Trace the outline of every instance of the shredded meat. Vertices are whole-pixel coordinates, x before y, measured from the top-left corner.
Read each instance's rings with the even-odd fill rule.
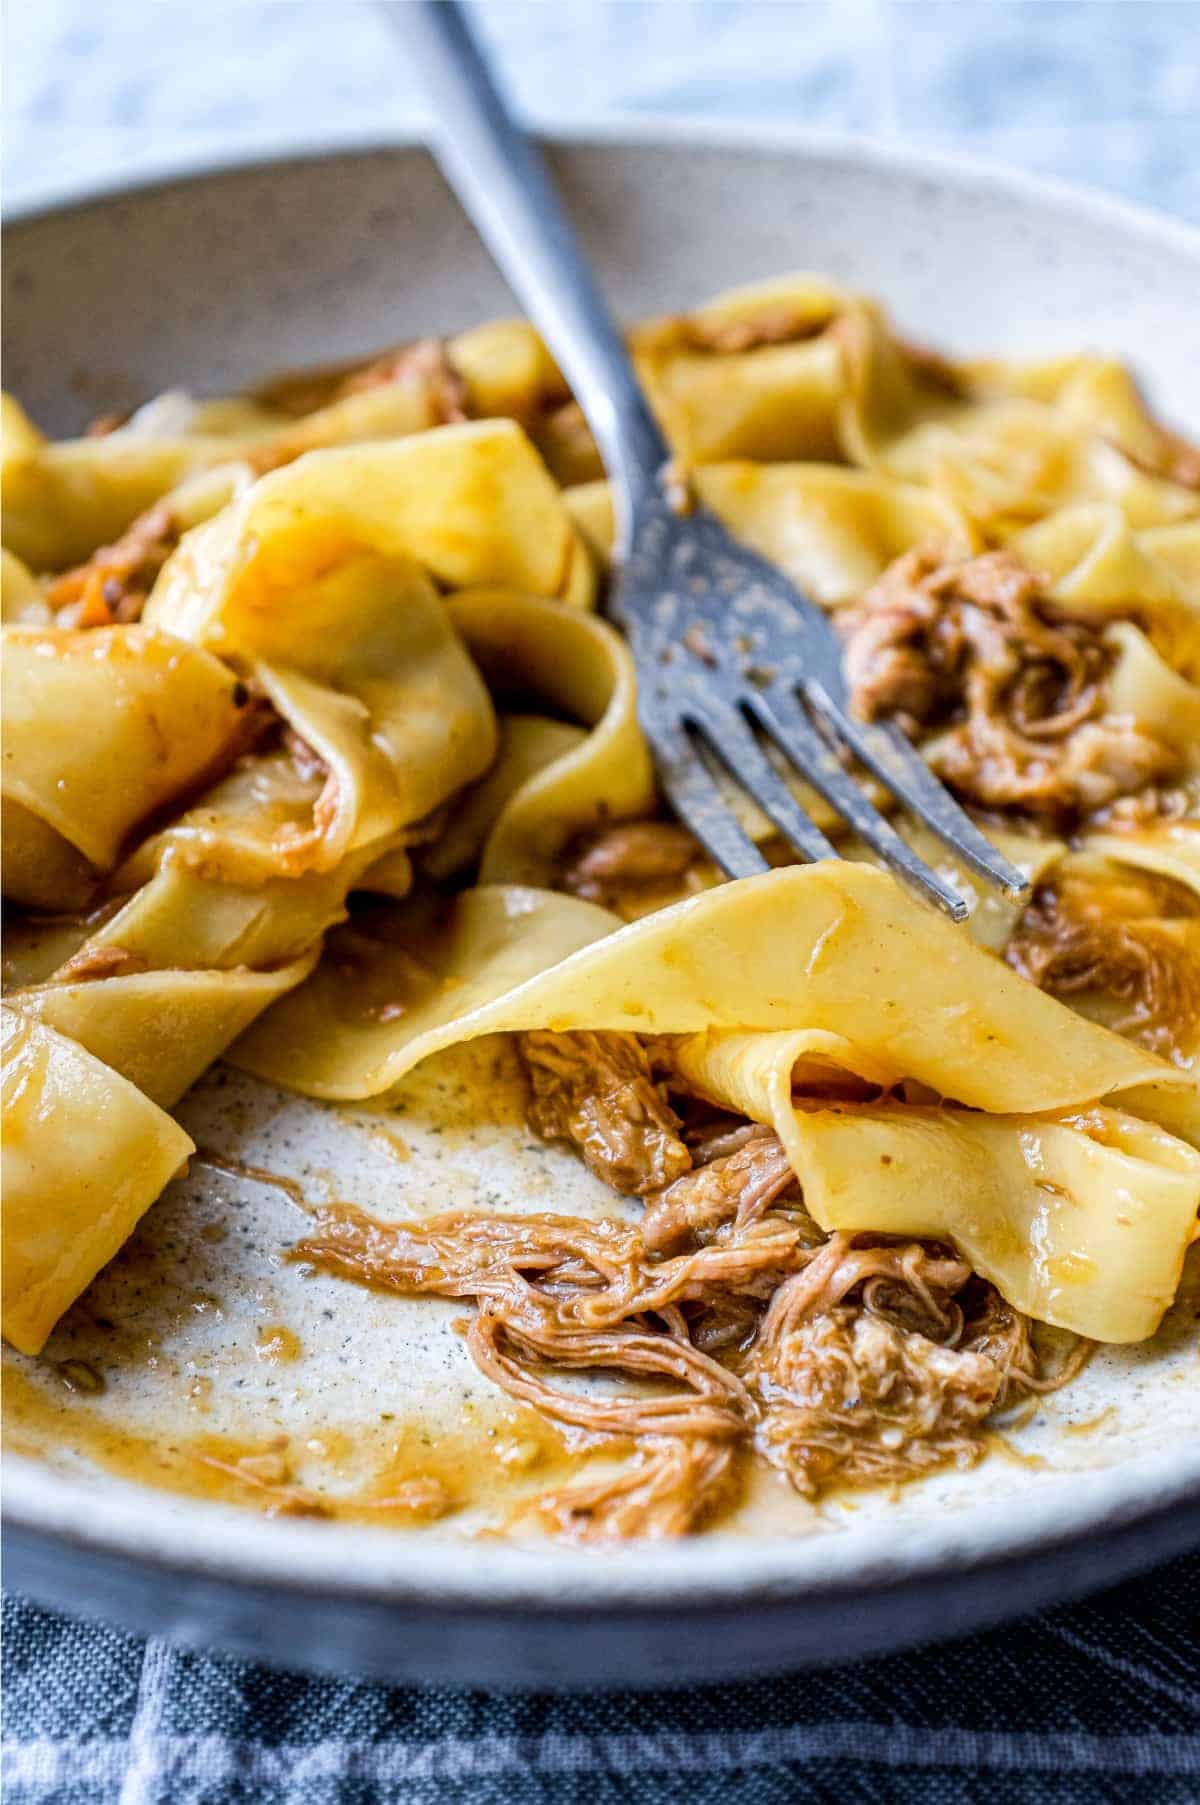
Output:
[[[100,547],[87,562],[62,574],[47,589],[47,601],[58,613],[58,625],[88,627],[137,621],[161,569],[179,541],[181,529],[168,507],[161,502],[137,517],[121,537],[111,545]]]
[[[665,1189],[649,1196],[641,1225],[643,1243],[650,1253],[672,1252],[688,1241],[733,1220],[740,1224],[756,1219],[787,1191],[797,1188],[794,1174],[780,1141],[770,1130],[750,1126],[741,1132],[741,1144],[682,1175]]]
[[[384,1224],[345,1204],[321,1210],[292,1257],[381,1290],[476,1300],[466,1342],[477,1365],[501,1388],[554,1420],[621,1450],[633,1443],[633,1461],[605,1479],[564,1488],[536,1501],[533,1509],[558,1533],[583,1540],[685,1534],[709,1519],[731,1496],[740,1452],[754,1446],[810,1497],[832,1485],[894,1480],[980,1456],[982,1420],[1012,1396],[1062,1381],[1041,1377],[1027,1325],[956,1257],[939,1246],[819,1231],[800,1203],[728,1182],[736,1160],[768,1190],[780,1174],[753,1163],[775,1153],[774,1137],[751,1133],[719,1157],[727,1182],[708,1168],[723,1204],[684,1224],[692,1246],[666,1259],[650,1248],[638,1226],[616,1219],[456,1214],[421,1223]],[[553,1381],[580,1372],[613,1375],[623,1388],[582,1391]]]
[[[281,1436],[265,1453],[242,1456],[235,1460],[227,1460],[202,1451],[195,1456],[200,1462],[234,1479],[265,1498],[265,1515],[326,1518],[332,1514],[329,1505],[316,1493],[295,1481],[291,1462],[287,1454],[287,1437]]]
[[[55,974],[55,983],[75,983],[131,974],[146,969],[146,961],[141,955],[118,945],[107,944],[95,947],[84,946],[67,961]]]
[[[466,388],[441,340],[425,339],[379,353],[371,358],[336,367],[282,374],[256,391],[261,402],[277,411],[298,419],[358,393],[398,383],[431,383],[440,424],[465,420],[468,416]]]
[[[623,1437],[670,1435],[720,1438],[738,1437],[749,1414],[749,1399],[739,1377],[691,1345],[686,1337],[622,1323],[595,1330],[583,1330],[548,1321],[537,1331],[516,1327],[493,1306],[476,1313],[468,1332],[468,1344],[479,1368],[511,1395],[531,1404],[558,1421],[595,1432]],[[571,1371],[616,1371],[638,1380],[665,1378],[686,1389],[653,1393],[638,1391],[611,1398],[561,1390],[538,1377],[530,1364],[550,1360],[555,1367]]]
[[[677,824],[656,819],[621,823],[603,828],[577,849],[561,880],[562,889],[632,919],[680,895],[689,871],[704,859],[703,849],[687,829]]]
[[[737,1453],[734,1443],[698,1438],[646,1439],[639,1454],[622,1470],[596,1482],[570,1485],[537,1498],[534,1509],[541,1522],[560,1538],[588,1543],[619,1540],[673,1538],[696,1531],[722,1506],[731,1491]]]
[[[845,660],[853,708],[865,719],[891,718],[915,739],[938,735],[927,754],[939,775],[966,800],[987,808],[1012,807],[1056,821],[1100,809],[1117,797],[1175,777],[1179,754],[1126,719],[1104,714],[1104,689],[1112,659],[1100,623],[1060,617],[1042,594],[1037,577],[1006,551],[946,562],[929,550],[909,552],[893,563],[842,622],[846,635]]]
[[[312,1232],[295,1255],[371,1287],[401,1294],[473,1298],[501,1311],[518,1327],[535,1332],[545,1326],[545,1312],[570,1327],[607,1328],[652,1311],[660,1317],[679,1304],[715,1302],[731,1289],[764,1302],[806,1249],[805,1236],[785,1219],[768,1219],[714,1240],[713,1244],[669,1261],[649,1259],[636,1226],[611,1217],[596,1221],[546,1214],[519,1216],[452,1214],[421,1224],[383,1224],[349,1204],[318,1211]],[[528,1275],[531,1281],[516,1287],[513,1274]]]
[[[945,1347],[869,1313],[840,1308],[808,1320],[773,1344],[755,1374],[764,1409],[755,1433],[755,1445],[769,1462],[785,1471],[798,1490],[814,1498],[832,1482],[874,1484],[902,1480],[946,1464],[972,1465],[983,1452],[977,1429],[999,1400],[1002,1371],[984,1354]]]
[[[567,1139],[578,1149],[589,1168],[619,1192],[636,1195],[658,1190],[688,1169],[692,1160],[678,1133],[679,1121],[653,1077],[646,1053],[634,1035],[619,1033],[564,1033],[532,1032],[520,1035],[518,1043],[532,1085],[531,1126],[547,1140]]]
[[[435,338],[414,342],[397,352],[387,353],[348,374],[338,386],[331,399],[335,400],[374,389],[399,383],[428,383],[432,395],[439,424],[461,423],[469,417],[466,385],[452,363],[443,342]]]
[[[760,1354],[778,1347],[810,1318],[834,1311],[858,1285],[885,1280],[895,1289],[902,1287],[913,1293],[910,1308],[918,1311],[927,1335],[941,1338],[957,1326],[944,1300],[963,1286],[972,1273],[966,1263],[916,1242],[858,1244],[855,1237],[839,1231],[828,1238],[805,1264],[774,1293],[762,1324],[759,1339]]]
[[[1151,905],[1163,909],[1163,916],[1141,914],[1139,886],[1120,887],[1077,880],[1068,884],[1052,883],[1040,887],[1022,913],[1006,949],[1007,962],[1031,983],[1059,998],[1103,997],[1121,1006],[1110,1026],[1167,1058],[1182,1058],[1200,1012],[1200,973],[1172,927],[1171,914],[1194,915],[1195,905],[1184,888],[1159,879]]]
[[[1053,1389],[1075,1375],[1091,1347],[1085,1342],[1052,1378],[1042,1377],[1027,1321],[988,1285],[973,1279],[966,1263],[921,1243],[862,1244],[866,1237],[832,1236],[809,1265],[781,1285],[765,1315],[745,1376],[762,1408],[754,1444],[769,1462],[784,1469],[800,1491],[815,1497],[830,1483],[874,1484],[898,1481],[946,1464],[972,1465],[984,1452],[978,1429],[989,1414],[1027,1392]],[[859,1309],[845,1305],[861,1286]]]
[[[1196,799],[1185,784],[1166,786],[1154,784],[1119,798],[1089,815],[1086,826],[1112,833],[1138,832],[1156,823],[1191,819],[1195,817]]]
[[[964,1334],[957,1345],[984,1355],[1003,1371],[1004,1382],[997,1399],[998,1409],[1029,1395],[1054,1391],[1078,1375],[1095,1351],[1096,1343],[1083,1337],[1071,1337],[1064,1357],[1052,1371],[1033,1344],[1030,1320],[1006,1302],[992,1285],[973,1279],[960,1295],[965,1305]]]
[[[819,337],[829,328],[830,319],[817,314],[807,315],[784,303],[764,306],[750,318],[716,320],[694,315],[670,316],[640,329],[635,340],[638,350],[662,354],[673,350],[718,356],[744,353],[763,348]]]
[[[461,422],[469,417],[466,385],[450,361],[443,342],[431,339],[419,341],[364,363],[312,375],[286,376],[259,391],[259,398],[299,422],[245,453],[245,460],[259,476],[284,466],[323,443],[306,424],[307,415],[357,394],[401,384],[424,388],[429,400],[431,417],[427,424],[435,426]]]

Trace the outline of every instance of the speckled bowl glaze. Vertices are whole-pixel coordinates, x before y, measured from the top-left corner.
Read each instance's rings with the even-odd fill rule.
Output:
[[[8,1582],[53,1605],[286,1664],[358,1671],[395,1679],[515,1686],[665,1684],[829,1661],[974,1628],[1123,1577],[1200,1541],[1200,1374],[1194,1324],[1182,1319],[1149,1347],[1111,1352],[1010,1436],[1009,1458],[822,1510],[752,1511],[739,1527],[685,1544],[596,1553],[464,1537],[456,1525],[410,1530],[264,1517],[118,1480],[47,1434],[41,1458],[10,1456],[5,1473]],[[1200,234],[1055,186],[840,140],[645,121],[551,146],[557,172],[615,304],[628,315],[689,304],[726,285],[806,267],[884,297],[909,334],[957,350],[1040,354],[1094,345],[1128,357],[1168,417],[1200,425],[1194,297],[1200,292]],[[397,146],[202,173],[88,200],[10,225],[4,242],[5,382],[56,433],[170,385],[221,392],[281,366],[343,358],[410,335],[457,328],[511,309],[511,299],[424,151]],[[135,1253],[102,1280],[106,1312],[160,1351],[118,1379],[128,1406],[149,1435],[179,1433],[187,1372],[214,1372],[222,1427],[265,1412],[289,1434],[403,1402],[446,1424],[483,1394],[450,1327],[451,1306],[399,1303],[298,1276],[279,1256],[297,1229],[280,1194],[198,1167],[147,1216]],[[455,1105],[461,1075],[452,1064],[405,1091],[401,1166],[376,1115],[322,1109],[219,1073],[197,1088],[182,1112],[196,1139],[390,1215],[489,1197],[512,1207],[604,1207],[605,1199],[567,1155],[529,1147],[511,1110],[489,1120]],[[285,1386],[252,1352],[264,1319],[287,1321],[304,1350]],[[66,1326],[54,1356],[90,1353],[86,1327]]]

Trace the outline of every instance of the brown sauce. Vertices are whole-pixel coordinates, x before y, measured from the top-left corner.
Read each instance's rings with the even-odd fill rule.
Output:
[[[1108,1405],[1096,1414],[1083,1420],[1067,1421],[1063,1426],[1065,1433],[1077,1436],[1085,1436],[1093,1434],[1116,1420],[1117,1413],[1114,1405]]]
[[[486,1416],[478,1412],[451,1433],[417,1420],[380,1420],[363,1426],[323,1427],[315,1434],[285,1436],[267,1425],[260,1435],[241,1437],[200,1431],[185,1435],[133,1429],[98,1406],[96,1398],[73,1391],[48,1368],[45,1379],[6,1360],[3,1392],[5,1443],[8,1451],[36,1459],[73,1455],[115,1477],[181,1495],[239,1506],[270,1515],[305,1516],[405,1528],[452,1521],[468,1511],[512,1518],[527,1497],[571,1479],[613,1448],[570,1440],[523,1406],[505,1406]]]
[[[269,1186],[283,1192],[299,1208],[307,1212],[312,1207],[298,1181],[260,1166],[250,1165],[208,1148],[198,1147],[191,1157],[194,1162],[234,1177]]]
[[[298,1359],[302,1351],[302,1344],[299,1337],[284,1324],[270,1323],[260,1327],[256,1334],[255,1351],[258,1359],[273,1365],[288,1364]]]
[[[1002,1458],[1008,1462],[1032,1470],[1045,1470],[1050,1464],[1043,1456],[1019,1449],[1002,1431],[994,1429],[985,1429],[982,1433],[981,1439],[986,1450],[993,1455]]]

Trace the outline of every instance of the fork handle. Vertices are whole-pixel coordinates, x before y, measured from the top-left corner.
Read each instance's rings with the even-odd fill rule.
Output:
[[[635,499],[654,483],[671,453],[651,413],[618,330],[539,153],[517,125],[495,83],[458,0],[395,0],[382,8],[406,42],[433,109],[432,145],[443,169],[513,291],[540,330],[575,393],[597,441],[616,490],[619,536],[625,541]]]

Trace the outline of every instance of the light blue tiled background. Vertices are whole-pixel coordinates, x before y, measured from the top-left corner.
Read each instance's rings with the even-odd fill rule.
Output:
[[[476,11],[527,114],[547,121],[606,112],[702,113],[856,131],[939,150],[958,150],[1093,184],[1200,221],[1200,4],[1195,0],[483,0]],[[420,120],[421,102],[375,7],[361,0],[9,0],[5,12],[5,169],[7,204],[24,204],[181,161],[391,135]]]

